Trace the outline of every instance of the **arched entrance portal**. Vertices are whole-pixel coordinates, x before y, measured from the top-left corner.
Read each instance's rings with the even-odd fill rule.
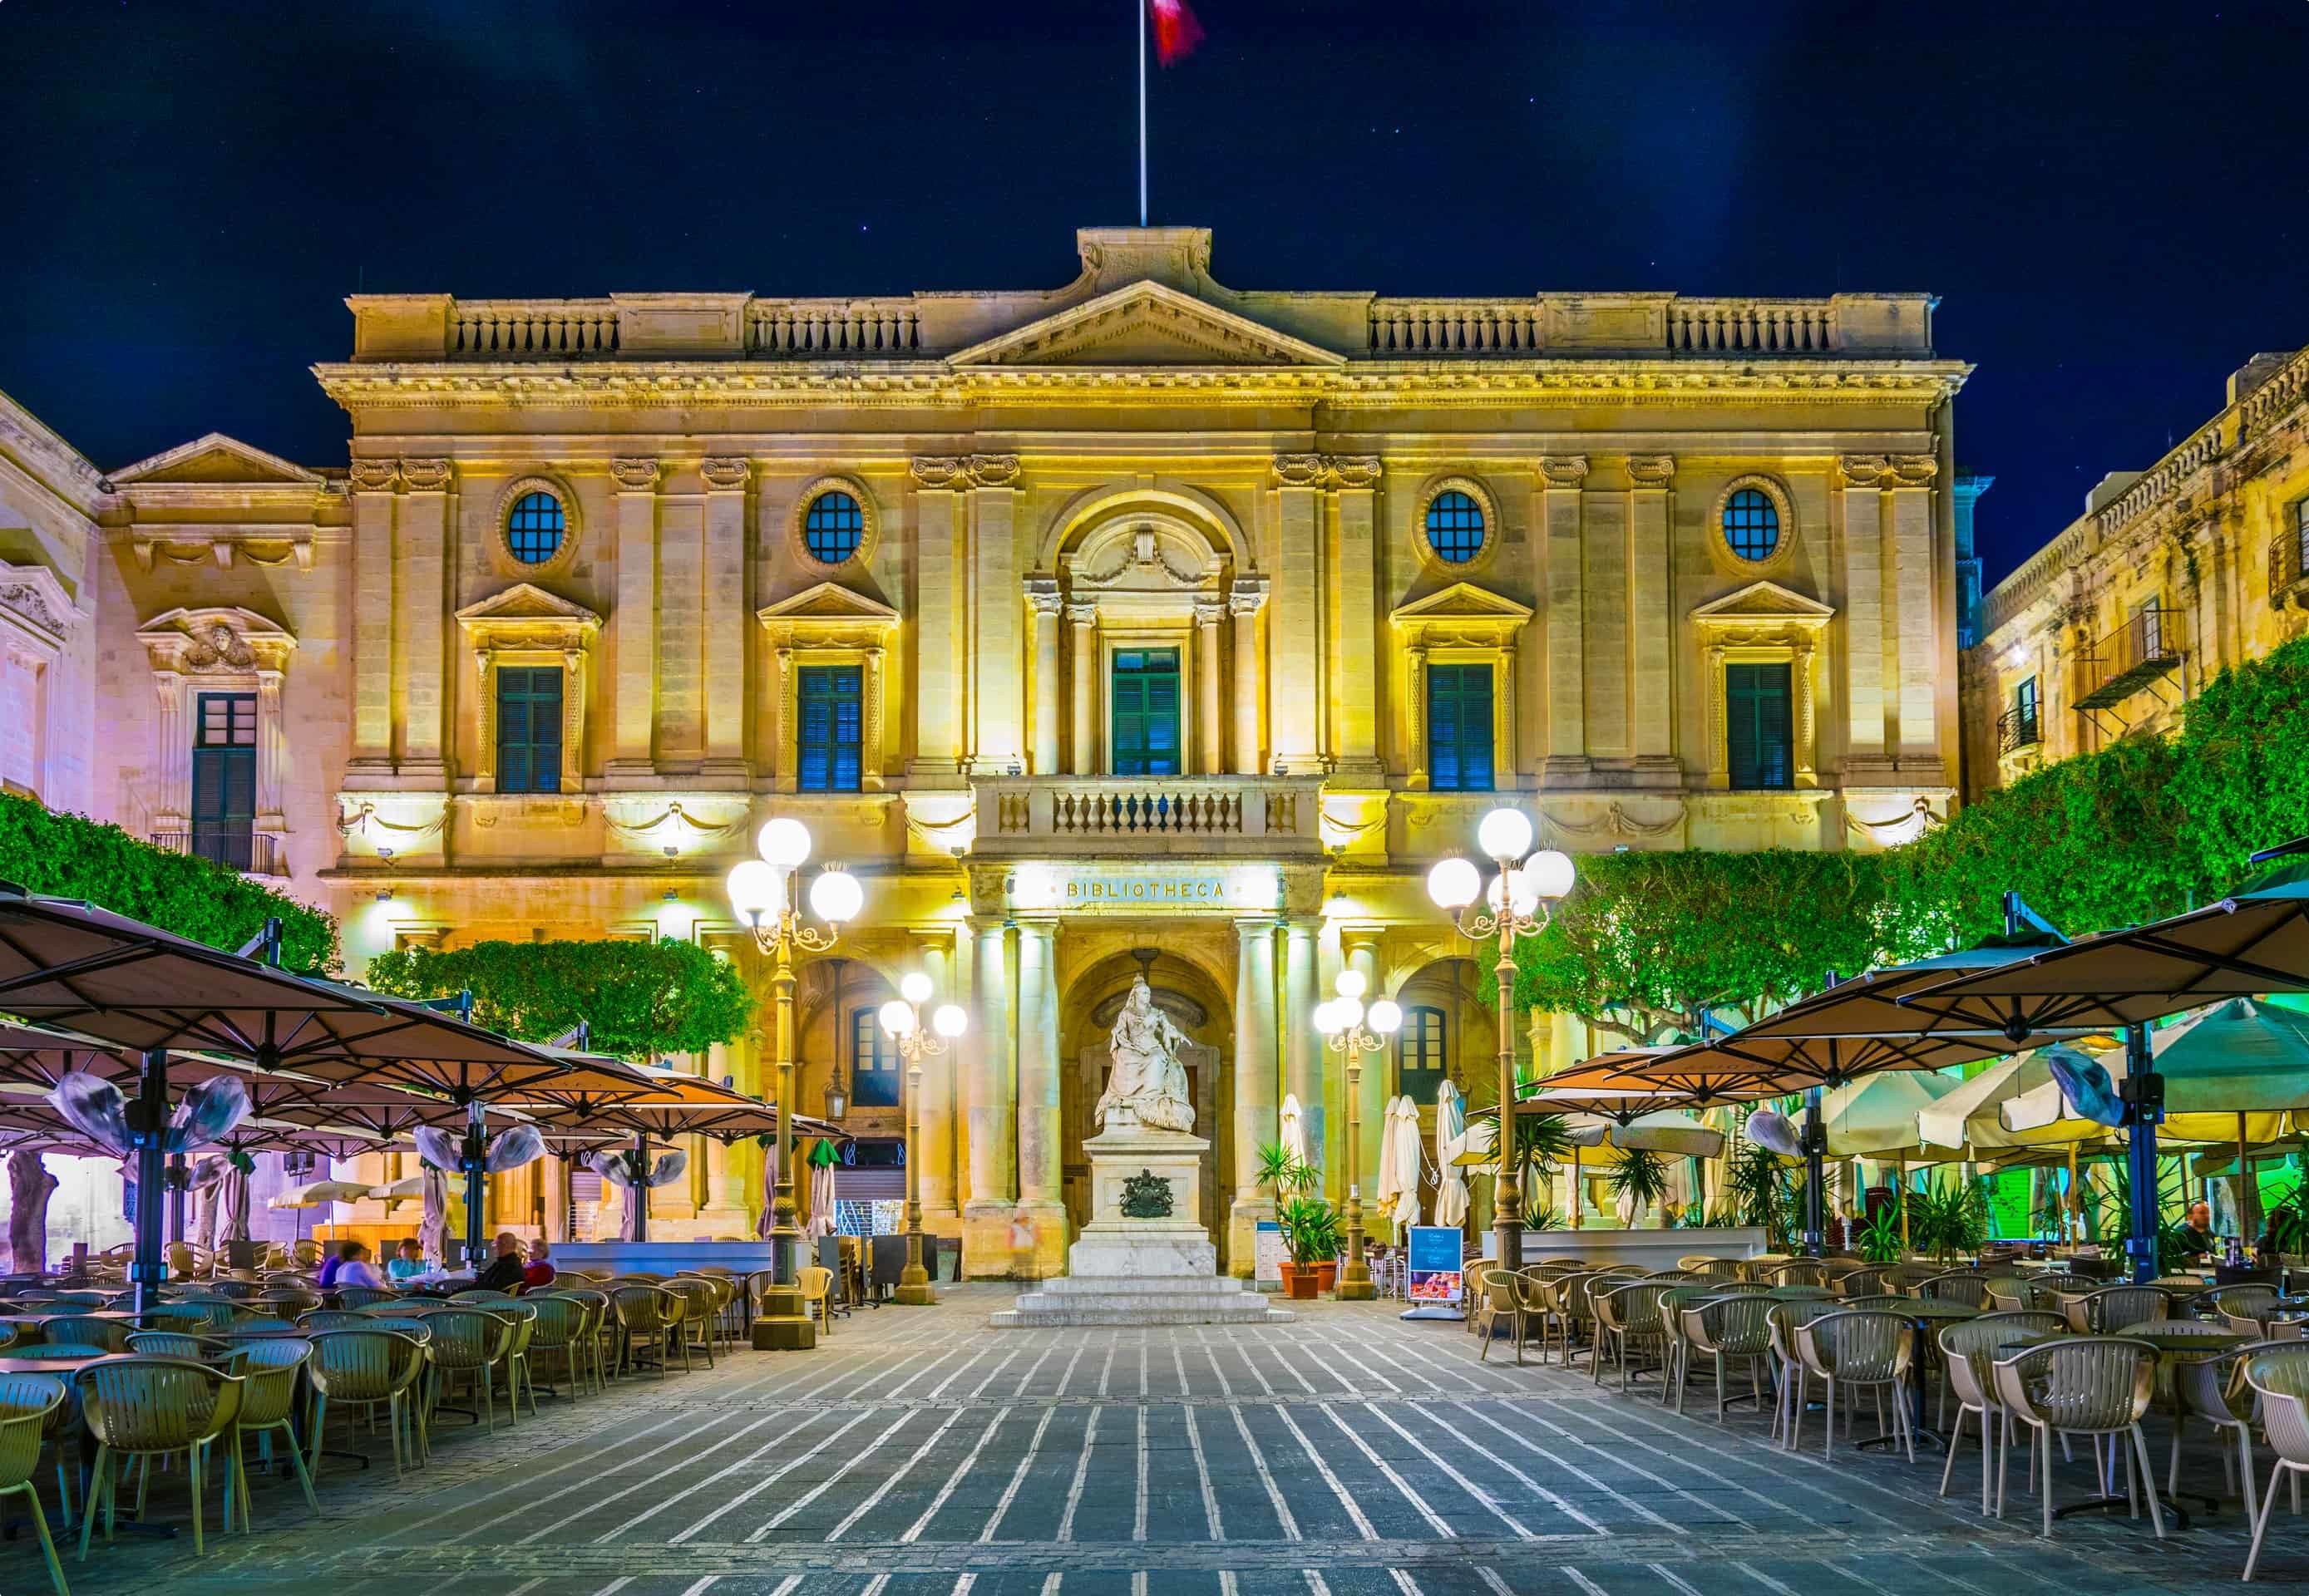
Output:
[[[1193,1042],[1183,1057],[1195,1113],[1194,1134],[1211,1141],[1201,1170],[1202,1212],[1196,1216],[1223,1248],[1232,1183],[1223,1177],[1232,1169],[1232,996],[1206,967],[1198,947],[1184,946],[1176,928],[1156,937],[1141,927],[1139,936],[1100,935],[1066,985],[1061,1014],[1061,1133],[1064,1200],[1072,1229],[1078,1230],[1090,1218],[1090,1169],[1082,1143],[1099,1130],[1094,1117],[1109,1066],[1109,1038],[1114,1017],[1135,979],[1144,974],[1158,1004]]]

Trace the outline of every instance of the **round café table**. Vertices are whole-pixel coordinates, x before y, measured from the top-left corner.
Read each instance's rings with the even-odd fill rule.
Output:
[[[2153,1324],[2109,1333],[2149,1346],[2160,1359],[2180,1362],[2201,1362],[2222,1358],[2252,1339],[2234,1333],[2181,1334],[2170,1333]],[[2130,1497],[2101,1497],[2055,1508],[2054,1519],[2082,1512],[2136,1511]],[[2160,1489],[2153,1477],[2141,1482],[2144,1490],[2157,1491],[2161,1506],[2172,1515],[2176,1528],[2184,1531],[2192,1527],[2192,1517],[2175,1497]],[[2009,1341],[1999,1344],[1999,1354],[2005,1359],[2043,1343],[2071,1337],[2037,1333],[2018,1333]],[[2181,1492],[2178,1496],[2201,1503],[2207,1513],[2218,1511],[2218,1499],[2202,1493]]]
[[[1981,1317],[1986,1310],[1965,1303],[1915,1297],[1896,1307],[1868,1309],[1898,1315],[1909,1322],[1912,1336],[1911,1428],[1916,1445],[1930,1444],[1947,1449],[1948,1438],[1925,1424],[1925,1376],[1930,1340],[1941,1325]],[[1885,1435],[1857,1442],[1860,1448],[1898,1445],[1898,1436]]]

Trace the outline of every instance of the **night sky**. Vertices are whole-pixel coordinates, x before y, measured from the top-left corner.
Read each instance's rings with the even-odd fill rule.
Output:
[[[2105,470],[2143,467],[2219,405],[2224,377],[2253,352],[2309,343],[2309,4],[1628,4],[1434,0],[1194,0],[1207,41],[1154,82],[1154,220],[1215,229],[1215,276],[1232,287],[1450,294],[1643,289],[1731,296],[1925,289],[1941,295],[1940,351],[1979,367],[1958,406],[1959,462],[1998,478],[1979,514],[1992,582],[2070,520]],[[478,298],[696,288],[809,294],[1058,286],[1073,275],[1072,229],[1135,220],[1132,0],[682,4],[670,0],[188,4],[111,0],[0,0],[0,286],[9,314],[0,384],[105,468],[216,428],[310,464],[342,463],[347,425],[304,369],[350,350],[349,291],[445,290]]]

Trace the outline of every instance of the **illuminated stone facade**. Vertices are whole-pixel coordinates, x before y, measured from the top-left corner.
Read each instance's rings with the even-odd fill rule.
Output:
[[[861,1137],[899,1134],[901,1093],[859,1020],[913,968],[971,1006],[972,1034],[922,1081],[921,1188],[933,1229],[963,1235],[972,1273],[1056,1269],[1084,1203],[1082,1152],[1114,1005],[1142,969],[1189,1035],[1210,1223],[1236,1269],[1248,1269],[1254,1159],[1286,1092],[1302,1101],[1334,1195],[1344,1189],[1345,1083],[1308,1016],[1344,964],[1414,1010],[1409,1063],[1487,1079],[1497,1046],[1471,955],[1425,901],[1424,871],[1508,796],[1561,848],[1868,848],[1903,841],[1952,800],[1959,763],[1950,404],[1968,369],[1933,350],[1929,296],[1699,301],[1656,292],[1435,300],[1226,289],[1211,278],[1206,231],[1085,229],[1076,280],[1054,290],[829,300],[687,293],[518,302],[357,296],[351,358],[315,371],[352,424],[346,465],[309,470],[215,436],[97,479],[56,444],[64,486],[0,488],[0,528],[27,495],[85,535],[16,538],[71,613],[54,619],[44,795],[170,840],[194,825],[186,766],[206,695],[244,694],[255,718],[251,866],[342,916],[352,963],[397,941],[671,935],[720,947],[760,976],[721,884],[769,815],[795,815],[865,882],[862,923],[803,975],[803,1109],[839,1074]],[[757,1153],[744,1146],[658,1195],[659,1234],[744,1232],[758,1205]],[[503,1184],[501,1214],[558,1231],[569,1203],[554,1168]],[[1365,1071],[1361,1168],[1371,1182],[1391,1062]],[[696,1062],[751,1089],[769,1084],[758,1036]],[[1586,1041],[1546,1022],[1518,1041],[1556,1064]]]
[[[2227,405],[2146,471],[2112,472],[2091,492],[2084,513],[1982,600],[1979,643],[1964,652],[1966,785],[1972,794],[1998,788],[2048,763],[2100,747],[2132,730],[2170,730],[2183,704],[2225,668],[2260,656],[2309,627],[2309,350],[2258,356],[2230,378]]]

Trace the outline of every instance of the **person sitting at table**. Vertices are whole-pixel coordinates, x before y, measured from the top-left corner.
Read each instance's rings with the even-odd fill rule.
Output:
[[[2216,1251],[2216,1242],[2211,1231],[2210,1209],[2207,1203],[2201,1201],[2191,1205],[2186,1212],[2184,1221],[2176,1233],[2176,1239],[2182,1251],[2192,1257],[2202,1257]]]
[[[324,1291],[332,1289],[336,1285],[343,1259],[341,1247],[332,1245],[324,1249],[319,1271],[317,1284]]]
[[[514,1232],[505,1231],[496,1237],[496,1256],[475,1278],[473,1289],[510,1292],[524,1283],[526,1267],[522,1254],[520,1239]]]
[[[333,1283],[336,1288],[357,1287],[384,1290],[386,1281],[369,1260],[366,1245],[359,1240],[348,1240],[341,1247]]]
[[[527,1253],[527,1262],[523,1273],[523,1282],[526,1289],[538,1289],[550,1284],[556,1277],[556,1269],[549,1259],[549,1242],[541,1237],[530,1243]]]
[[[397,1255],[387,1263],[387,1273],[390,1282],[396,1286],[406,1281],[427,1272],[427,1264],[416,1238],[404,1238],[398,1244]]]

